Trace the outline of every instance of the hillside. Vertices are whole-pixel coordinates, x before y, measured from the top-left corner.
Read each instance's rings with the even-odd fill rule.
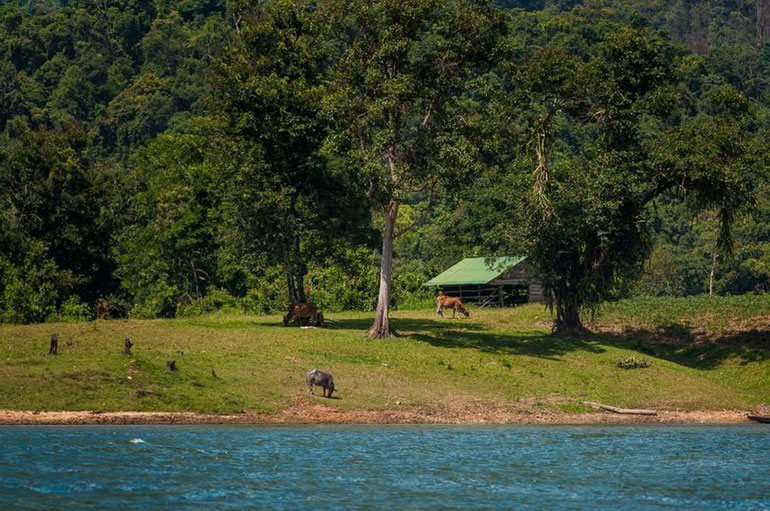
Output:
[[[581,401],[597,401],[617,406],[666,410],[752,410],[770,403],[770,361],[767,356],[770,299],[767,296],[705,299],[635,299],[608,306],[592,327],[599,333],[582,338],[551,335],[548,326],[551,320],[541,306],[532,305],[511,309],[473,309],[469,320],[438,319],[429,309],[394,313],[394,323],[405,336],[395,340],[370,340],[361,336],[371,317],[362,313],[333,314],[328,328],[283,328],[278,316],[215,315],[198,319],[105,321],[0,327],[0,355],[4,361],[0,370],[0,408],[22,410],[158,411],[265,414],[325,414],[387,413],[411,413],[445,422],[505,420],[516,415],[591,412]],[[308,396],[303,374],[315,366],[330,371],[336,379],[338,400]],[[647,360],[651,367],[629,370],[618,368],[617,361],[630,357]],[[47,356],[49,336],[59,332],[59,356]],[[134,341],[133,356],[122,355],[123,338]],[[166,360],[176,360],[179,371],[167,371]]]
[[[332,97],[347,63],[335,69],[334,29],[315,31],[325,18],[311,22],[276,14],[291,3],[196,0],[185,2],[94,2],[90,0],[23,0],[0,3],[0,323],[33,323],[65,319],[181,317],[234,302],[253,313],[282,312],[294,292],[305,292],[327,310],[372,310],[376,305],[382,207],[375,203],[391,185],[373,186],[361,161],[340,145],[350,124],[329,108],[348,96]],[[564,217],[586,221],[586,231],[611,217],[618,190],[637,175],[634,194],[656,179],[657,157],[690,170],[709,157],[698,179],[727,177],[749,195],[735,194],[734,211],[715,211],[725,201],[693,196],[694,187],[677,186],[596,233],[599,238],[622,227],[639,226],[639,246],[633,248],[625,236],[617,246],[607,246],[624,265],[612,272],[623,281],[622,294],[679,295],[770,292],[770,205],[766,170],[770,88],[767,2],[701,1],[499,0],[493,17],[500,20],[496,51],[483,56],[453,90],[454,111],[430,118],[448,120],[416,162],[396,224],[392,297],[398,305],[420,297],[420,284],[465,256],[537,252],[535,242],[568,236],[516,231],[533,212],[525,200],[534,163],[530,135],[552,103],[564,106],[550,131],[551,200],[583,208],[565,210]],[[591,159],[617,183],[592,190],[593,174],[580,158]],[[723,144],[670,144],[683,129],[703,134],[703,141],[725,139]],[[618,128],[618,135],[598,140],[636,141],[629,146],[596,147],[597,133]],[[730,218],[734,251],[718,245],[723,218]],[[558,201],[559,182],[589,195]],[[607,167],[606,161],[628,162],[632,150],[639,159],[627,169]],[[359,107],[388,103],[391,99],[362,96]],[[636,106],[612,103],[620,97],[637,98]],[[605,111],[625,112],[602,125]],[[457,119],[471,119],[466,130],[456,131]],[[650,82],[639,74],[642,60],[649,69]],[[425,118],[418,105],[409,122]],[[309,39],[301,44],[292,34],[298,30]],[[401,89],[401,81],[374,94]],[[379,148],[371,156],[385,168]],[[426,172],[440,176],[418,184]],[[424,69],[403,78],[430,75]],[[651,191],[674,186],[663,181]],[[416,103],[431,104],[428,94]],[[705,191],[722,189],[712,182]],[[609,206],[598,215],[595,205]]]

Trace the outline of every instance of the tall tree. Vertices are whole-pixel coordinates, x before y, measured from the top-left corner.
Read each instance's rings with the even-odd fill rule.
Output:
[[[639,275],[652,247],[646,212],[658,197],[671,192],[688,197],[700,208],[716,208],[720,225],[719,250],[729,251],[732,225],[737,211],[751,202],[750,177],[758,165],[758,142],[747,129],[747,100],[734,89],[726,90],[716,115],[688,115],[688,96],[679,77],[678,56],[667,42],[650,35],[645,28],[606,27],[595,45],[577,44],[530,44],[511,70],[512,79],[502,112],[515,123],[506,123],[506,136],[529,154],[512,161],[509,168],[530,183],[531,194],[510,198],[508,206],[516,211],[515,221],[505,218],[510,238],[528,252],[556,312],[556,329],[567,332],[582,331],[581,312],[619,295]],[[574,35],[566,22],[555,29],[568,32],[560,39],[569,41]],[[554,40],[546,24],[545,37]]]
[[[103,214],[105,204],[104,189],[106,173],[102,173],[85,154],[86,136],[81,129],[72,126],[67,132],[59,134],[48,131],[27,132],[17,137],[5,148],[0,147],[0,317],[17,322],[43,321],[73,294],[91,303],[99,296],[109,293],[115,286],[111,278],[112,264],[109,258],[109,241]]]
[[[355,232],[368,218],[353,195],[346,176],[336,171],[320,153],[327,130],[319,110],[324,92],[323,80],[327,55],[314,23],[312,5],[288,0],[276,0],[253,5],[249,2],[235,2],[230,6],[236,14],[236,34],[215,65],[213,80],[216,94],[215,103],[225,115],[224,135],[230,140],[232,185],[225,202],[234,239],[253,260],[257,254],[267,254],[284,264],[289,303],[306,302],[304,282],[311,244],[304,241],[310,237],[326,239],[333,235],[341,242],[347,234]]]
[[[133,154],[131,161],[131,169],[123,180],[124,189],[121,199],[126,201],[119,231],[116,235],[116,259],[118,266],[116,273],[123,287],[133,298],[132,316],[143,317],[174,316],[177,304],[203,297],[211,287],[225,287],[217,272],[219,214],[221,198],[219,182],[222,174],[207,156],[219,149],[216,138],[191,134],[187,135],[161,135]]]
[[[461,136],[465,122],[461,114],[461,98],[470,78],[486,70],[504,27],[500,14],[488,1],[384,0],[331,0],[320,5],[319,9],[334,57],[325,104],[327,114],[334,123],[332,141],[335,147],[360,174],[368,195],[383,216],[380,280],[375,320],[367,334],[372,337],[389,337],[397,335],[389,323],[389,314],[394,242],[399,207],[404,201],[424,198],[444,179],[457,175],[473,153]]]

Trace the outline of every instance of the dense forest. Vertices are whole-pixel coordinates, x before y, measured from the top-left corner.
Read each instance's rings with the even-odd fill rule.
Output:
[[[629,294],[672,295],[770,293],[770,186],[767,143],[770,132],[770,0],[548,1],[321,1],[317,2],[214,0],[153,1],[33,0],[2,2],[0,14],[0,321],[24,323],[68,319],[189,316],[229,306],[252,312],[284,311],[289,302],[311,300],[328,310],[379,310],[386,319],[373,334],[388,333],[387,310],[427,296],[420,283],[463,257],[526,252],[554,302],[559,320],[579,327],[578,312]]]

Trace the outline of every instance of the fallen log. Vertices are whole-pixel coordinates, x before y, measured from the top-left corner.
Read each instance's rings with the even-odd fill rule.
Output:
[[[599,409],[619,414],[642,415],[657,415],[657,410],[635,409],[631,409],[619,408],[594,402],[584,401],[584,403],[596,409]]]

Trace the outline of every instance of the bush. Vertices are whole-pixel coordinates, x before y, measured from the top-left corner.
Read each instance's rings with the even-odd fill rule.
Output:
[[[392,285],[392,299],[396,309],[420,309],[429,308],[435,306],[435,290],[422,287],[422,283],[428,280],[424,274],[412,271],[402,271],[394,273]]]
[[[100,297],[96,302],[94,306],[94,312],[97,318],[102,319],[127,318],[133,306],[129,297],[113,293],[108,295],[105,297]]]
[[[87,304],[83,303],[78,295],[72,295],[62,303],[57,312],[49,316],[45,321],[52,322],[67,322],[88,321],[94,318],[91,308]]]
[[[350,310],[369,312],[375,310],[378,295],[380,270],[379,261],[368,249],[361,248],[356,250],[349,250],[345,255],[345,260],[331,264],[313,266],[308,273],[307,281],[311,291],[309,297],[324,311],[335,312]],[[422,287],[422,283],[427,279],[423,273],[397,267],[394,271],[391,286],[391,304],[393,309],[409,309],[430,307],[433,303],[433,292]]]
[[[1,322],[18,323],[25,323],[42,322],[55,313],[58,294],[53,285],[47,282],[35,289],[26,282],[14,279],[7,283],[4,290],[4,310],[0,318]]]
[[[157,281],[151,286],[141,290],[142,294],[136,297],[134,305],[130,313],[130,317],[143,319],[161,317],[174,317],[175,308],[175,299],[176,289],[165,282],[161,281]]]
[[[240,306],[238,299],[232,296],[225,290],[214,288],[208,292],[206,296],[194,300],[188,304],[180,304],[177,308],[176,316],[181,318],[188,317],[196,317],[226,308],[237,308]]]
[[[412,310],[435,309],[436,305],[436,298],[435,291],[430,289],[423,289],[405,297],[406,298],[398,302],[398,308],[402,310]]]
[[[271,268],[259,277],[254,277],[245,296],[239,300],[243,312],[251,314],[263,314],[280,312],[285,313],[288,306],[286,279],[281,269],[277,268]]]
[[[308,298],[316,303],[321,311],[338,312],[345,310],[372,311],[376,305],[379,277],[379,268],[373,263],[371,252],[364,248],[346,251],[344,260],[333,264],[312,266],[307,276],[307,283],[310,290]]]

